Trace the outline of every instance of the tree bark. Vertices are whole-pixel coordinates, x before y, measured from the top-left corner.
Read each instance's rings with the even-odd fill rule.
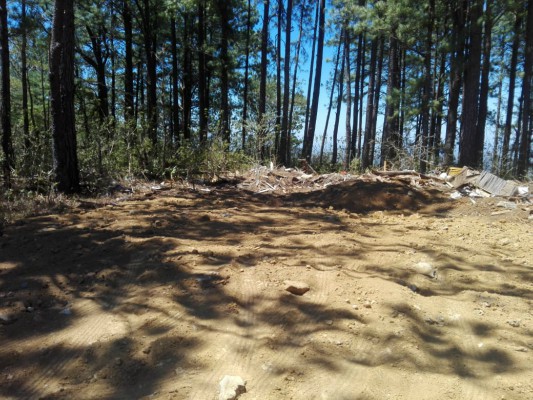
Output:
[[[372,112],[371,134],[370,161],[370,165],[374,164],[375,156],[376,137],[377,131],[377,122],[379,110],[379,105],[381,92],[382,80],[384,44],[384,41],[382,37],[378,37],[378,49],[377,60],[376,79],[376,83],[374,91],[374,106]]]
[[[283,100],[283,104],[281,126],[280,140],[278,150],[278,161],[283,165],[287,165],[287,155],[288,129],[290,92],[290,70],[291,48],[292,11],[292,0],[288,0],[287,3],[285,30],[285,44],[284,67],[284,77]]]
[[[430,103],[432,96],[432,75],[431,66],[433,41],[432,41],[434,18],[435,0],[429,0],[429,4],[428,15],[426,19],[427,23],[427,29],[425,41],[424,60],[424,79],[422,100],[421,109],[422,114],[421,129],[420,167],[421,173],[425,174],[427,170],[429,162],[428,146],[429,138],[429,126],[431,109],[430,107]]]
[[[74,61],[75,39],[74,13],[73,0],[55,0],[55,4],[50,47],[50,84],[54,169],[56,182],[58,190],[65,193],[71,193],[79,191],[79,175],[76,143],[74,99]]]
[[[480,85],[481,61],[482,39],[482,33],[480,19],[482,15],[483,0],[473,0],[471,4],[470,13],[470,25],[469,40],[468,57],[465,68],[464,86],[463,107],[461,132],[459,154],[459,164],[463,166],[467,166],[476,168],[480,166],[479,154],[476,152],[479,147],[477,132],[477,128]]]
[[[355,64],[356,71],[354,83],[353,115],[352,129],[351,144],[351,159],[357,158],[357,146],[359,125],[358,124],[359,105],[360,95],[360,83],[362,62],[362,56],[364,51],[363,40],[363,34],[358,34],[358,39],[356,65]]]
[[[314,20],[315,21],[314,25],[312,47],[308,84],[306,100],[306,108],[304,126],[304,139],[307,134],[309,121],[310,108],[311,100],[313,78],[315,62],[315,55],[317,36],[317,32],[319,21],[320,2],[316,2],[316,12]],[[321,154],[323,151],[321,149]]]
[[[451,57],[450,78],[450,84],[448,100],[448,109],[446,130],[444,164],[448,166],[454,164],[454,154],[457,132],[458,112],[459,100],[461,89],[463,73],[464,51],[464,11],[463,0],[458,0],[453,11],[453,27],[452,31],[453,49]]]
[[[351,90],[351,75],[350,52],[350,35],[348,30],[345,30],[344,44],[345,62],[345,74],[344,78],[346,81],[346,98],[345,137],[346,146],[343,165],[343,170],[348,171],[349,170],[351,158],[351,139],[352,135],[351,128],[352,95]]]
[[[243,150],[245,150],[247,129],[246,129],[248,114],[248,102],[249,80],[249,72],[250,50],[250,43],[251,21],[251,0],[248,0],[247,7],[246,39],[245,48],[245,66],[243,98],[242,126],[242,134],[241,132],[242,141],[241,146]]]
[[[299,34],[297,43],[296,54],[294,65],[294,70],[292,79],[291,100],[289,115],[287,138],[287,164],[290,165],[291,163],[292,133],[293,123],[293,117],[296,94],[297,78],[300,56],[301,44],[302,40],[304,17],[304,11],[302,7],[299,25]]]
[[[1,57],[0,63],[2,68],[1,81],[2,85],[1,90],[0,109],[0,114],[2,133],[2,147],[4,155],[3,169],[4,187],[10,188],[12,184],[11,179],[11,171],[15,165],[15,160],[12,142],[11,109],[10,67],[9,50],[8,23],[8,16],[6,0],[0,0],[0,35]]]
[[[221,108],[220,106],[220,134],[224,141],[229,144],[230,142],[230,114],[229,91],[229,73],[230,69],[229,48],[229,41],[230,29],[229,20],[230,20],[228,4],[227,0],[218,0],[217,3],[221,27],[220,50],[220,57],[221,61],[220,68]]]
[[[174,143],[179,147],[181,143],[180,134],[180,120],[179,97],[179,84],[178,57],[176,19],[173,15],[170,20],[171,30],[171,52],[172,74],[171,72],[172,81],[171,85],[172,89],[172,105],[171,109],[172,129],[172,136]]]
[[[199,129],[200,143],[205,144],[207,139],[208,131],[208,94],[207,90],[208,84],[207,61],[205,43],[205,0],[200,0],[198,4],[198,57],[199,65],[198,69],[199,79],[198,86],[199,84]]]
[[[486,118],[487,120],[488,106],[489,83],[490,78],[489,76],[491,64],[492,24],[493,26],[492,15],[492,0],[486,0],[485,19],[485,28],[483,42],[483,61],[481,69],[481,82],[479,98],[479,104],[478,117],[476,131],[476,152],[478,155],[480,165],[483,166],[483,155],[485,138]]]
[[[264,0],[263,24],[261,38],[261,57],[260,78],[259,101],[259,117],[260,129],[258,135],[259,135],[260,149],[260,156],[261,160],[265,160],[265,146],[264,144],[266,136],[266,121],[264,121],[266,110],[266,87],[268,68],[268,41],[270,0]]]
[[[279,149],[280,139],[281,125],[282,111],[281,66],[281,43],[282,27],[283,5],[283,0],[278,0],[277,21],[277,33],[276,56],[276,112],[275,135],[274,153],[277,155]]]
[[[382,138],[381,161],[382,166],[386,160],[393,161],[398,157],[398,151],[401,147],[401,133],[399,130],[399,105],[398,98],[400,87],[400,73],[398,41],[396,37],[396,29],[393,30],[389,38],[389,58],[387,88],[387,94],[384,125]]]
[[[124,116],[126,123],[130,124],[134,117],[134,89],[133,66],[133,31],[131,11],[129,0],[124,0],[122,13],[124,28],[125,62],[124,77]]]
[[[374,94],[375,88],[375,82],[377,62],[377,56],[378,46],[377,39],[373,38],[371,43],[369,79],[367,97],[366,118],[364,136],[364,143],[362,147],[361,168],[364,170],[368,168],[372,165],[371,153],[372,143],[371,144],[372,136],[372,127],[374,103],[375,98]]]
[[[305,133],[303,146],[302,157],[306,159],[309,163],[311,160],[314,140],[320,93],[321,79],[324,46],[325,30],[325,0],[320,0],[320,12],[319,21],[316,66],[316,71],[314,83],[313,96],[310,114],[310,119],[308,129]]]
[[[345,63],[346,59],[344,55],[344,51],[343,40],[344,33],[342,31],[340,41],[341,45],[338,56],[341,58],[341,65],[337,81],[333,83],[338,85],[338,90],[336,110],[335,120],[334,125],[332,137],[332,154],[331,163],[334,167],[337,163],[338,153],[338,133],[342,106],[342,102],[344,91],[344,77]]]
[[[509,171],[511,158],[509,153],[509,149],[511,134],[514,107],[516,82],[516,76],[518,60],[518,53],[520,41],[520,32],[522,24],[522,19],[519,12],[515,18],[514,35],[512,46],[511,60],[509,68],[509,84],[506,117],[504,128],[501,155],[501,168],[504,173]]]
[[[531,87],[533,75],[533,0],[528,0],[528,8],[526,26],[525,56],[524,65],[524,71],[522,91],[523,106],[522,113],[522,124],[520,132],[520,143],[518,151],[517,170],[517,177],[525,179],[528,171],[532,137],[531,126],[531,111],[532,107],[531,96]]]
[[[146,100],[147,110],[147,134],[153,145],[157,144],[157,127],[158,123],[157,98],[157,57],[156,53],[157,47],[157,23],[157,12],[151,3],[151,0],[135,0],[141,20],[141,28],[143,39],[146,62],[146,84],[147,96]]]
[[[29,124],[28,101],[28,79],[27,56],[27,21],[26,0],[22,0],[21,3],[21,70],[22,96],[23,127],[24,145],[27,152],[31,146],[31,142]]]

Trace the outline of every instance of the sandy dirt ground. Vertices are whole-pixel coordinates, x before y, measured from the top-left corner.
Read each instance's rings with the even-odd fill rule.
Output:
[[[6,227],[0,243],[0,399],[218,399],[219,382],[224,375],[239,375],[248,383],[239,400],[312,399],[328,400],[377,399],[533,399],[533,223],[530,206],[520,203],[514,211],[495,206],[502,199],[451,200],[448,193],[413,189],[402,182],[348,182],[319,191],[281,195],[252,193],[230,187],[175,189],[99,204],[87,202],[65,213],[32,217]],[[285,280],[306,282],[311,289],[301,297],[285,291]]]

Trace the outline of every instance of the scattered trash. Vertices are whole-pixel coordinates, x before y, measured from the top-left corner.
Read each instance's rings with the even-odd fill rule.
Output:
[[[526,186],[520,186],[515,182],[502,179],[487,171],[479,172],[466,167],[464,167],[457,173],[453,174],[449,172],[448,175],[451,180],[451,186],[457,189],[467,187],[469,187],[478,194],[484,197],[493,196],[511,197],[514,196],[527,196],[529,192],[529,188]]]
[[[507,201],[501,201],[496,204],[497,207],[501,207],[509,210],[513,210],[517,208],[517,204],[513,202]]]
[[[459,191],[455,191],[450,194],[450,198],[451,198],[455,200],[463,197],[463,196]]]
[[[486,171],[482,171],[480,175],[475,184],[478,187],[488,192],[493,195],[498,196],[504,196],[508,197],[513,196],[518,193],[518,185],[511,181],[506,181]]]

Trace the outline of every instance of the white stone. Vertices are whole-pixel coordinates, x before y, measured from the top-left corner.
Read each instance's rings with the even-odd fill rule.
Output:
[[[238,398],[241,394],[246,392],[246,382],[241,377],[237,376],[233,376],[225,375],[219,383],[220,387],[219,400],[234,400]]]
[[[425,275],[431,278],[436,278],[437,274],[436,270],[430,263],[426,262],[419,262],[418,264],[414,265],[414,267],[415,271],[423,275]]]

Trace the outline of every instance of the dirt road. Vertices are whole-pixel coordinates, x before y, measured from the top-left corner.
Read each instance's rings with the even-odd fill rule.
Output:
[[[218,382],[225,375],[238,375],[248,382],[241,400],[296,399],[533,399],[533,222],[529,217],[530,205],[500,214],[496,199],[451,200],[447,194],[411,190],[405,183],[350,183],[315,192],[281,196],[253,194],[230,188],[176,190],[140,196],[94,208],[85,206],[62,214],[33,217],[6,227],[0,242],[0,398],[13,399],[218,399]],[[284,291],[286,279],[307,283],[311,290],[300,297]]]

